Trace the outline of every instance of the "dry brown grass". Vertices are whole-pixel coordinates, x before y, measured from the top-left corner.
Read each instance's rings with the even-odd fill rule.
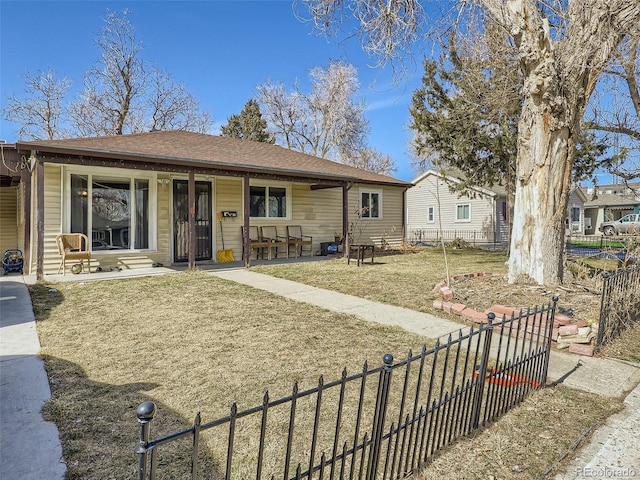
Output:
[[[260,404],[267,389],[273,399],[290,394],[293,382],[299,381],[302,389],[315,386],[321,372],[327,381],[337,379],[345,365],[350,373],[360,372],[366,359],[372,367],[380,364],[383,353],[392,352],[397,359],[404,358],[408,349],[419,350],[424,339],[402,330],[364,323],[351,316],[340,315],[218,279],[198,271],[143,279],[57,284],[53,293],[46,284],[32,287],[31,292],[53,396],[44,413],[59,426],[69,478],[134,478],[137,459],[132,450],[139,434],[134,410],[141,401],[154,400],[160,409],[151,431],[154,438],[188,427],[199,410],[205,422],[228,414],[232,401],[238,401],[240,410]],[[554,466],[589,427],[600,422],[617,407],[617,403],[558,387],[537,393],[482,434],[466,439],[452,450],[439,456],[426,473],[426,478],[486,478],[492,474],[499,478],[534,478],[526,473],[510,477],[508,471],[509,448],[518,454],[518,464],[527,468],[526,472],[541,472]],[[260,267],[260,271],[305,281],[312,284],[422,310],[430,310],[432,285],[444,277],[436,256],[420,253],[378,258],[376,266],[356,267],[343,261],[317,262],[286,267]],[[451,254],[452,273],[505,270],[502,254],[458,251]],[[207,478],[217,478],[221,469],[219,451],[227,446],[211,437],[200,461]],[[186,466],[175,448],[166,448],[162,457],[163,478],[181,478]],[[446,471],[457,462],[468,467],[471,461],[459,461],[463,452],[486,457],[477,468]],[[554,447],[526,448],[522,433],[525,429]],[[500,450],[505,466],[498,469],[491,462],[491,450]],[[255,424],[241,426],[246,438],[256,438]],[[283,445],[274,445],[270,457],[278,456]],[[274,425],[286,420],[286,411]],[[236,478],[247,476],[239,469]]]
[[[51,379],[53,397],[44,413],[59,426],[70,478],[130,478],[135,471],[136,459],[133,450],[138,433],[134,410],[141,401],[154,400],[159,406],[159,414],[153,425],[153,438],[188,427],[199,410],[205,422],[227,415],[234,400],[242,410],[260,404],[267,389],[273,399],[290,394],[294,380],[299,382],[302,389],[317,385],[319,375],[323,373],[328,381],[339,378],[344,366],[352,373],[361,371],[365,359],[373,366],[381,364],[382,355],[389,352],[403,358],[409,348],[419,349],[425,339],[400,329],[366,324],[352,316],[340,315],[215,278],[198,272],[142,279],[58,284],[54,293],[45,285],[32,287],[31,291],[46,367]],[[215,470],[215,452],[203,461]],[[171,470],[170,478],[179,478],[175,471]]]
[[[354,262],[346,266],[346,259],[336,259],[332,261],[253,267],[257,271],[311,285],[419,311],[442,314],[441,310],[435,310],[432,305],[433,297],[431,293],[436,283],[446,278],[446,271],[441,249],[425,249],[415,253],[382,255],[376,256],[374,265],[366,264],[357,268]],[[447,253],[449,265],[450,275],[478,272],[506,273],[506,256],[504,252],[493,252],[476,249],[448,249]]]

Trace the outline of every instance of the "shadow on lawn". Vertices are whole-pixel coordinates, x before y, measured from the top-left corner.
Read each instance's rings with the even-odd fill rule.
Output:
[[[52,397],[43,408],[44,418],[57,424],[62,444],[64,461],[67,465],[67,479],[119,478],[138,478],[138,456],[134,451],[140,435],[140,427],[137,421],[136,409],[140,403],[151,400],[156,403],[158,414],[152,425],[151,440],[188,428],[192,425],[192,419],[186,419],[165,405],[145,394],[158,385],[150,383],[137,383],[114,385],[92,381],[86,375],[82,368],[76,364],[56,357],[43,356],[52,391]],[[158,478],[190,478],[191,454],[191,436],[159,447]],[[208,451],[201,446],[198,459],[199,478],[214,479],[223,478],[219,466]]]

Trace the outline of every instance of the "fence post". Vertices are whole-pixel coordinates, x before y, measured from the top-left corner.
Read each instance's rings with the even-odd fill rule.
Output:
[[[493,327],[493,322],[495,318],[495,313],[489,312],[487,316],[488,318],[488,323],[485,332],[485,336],[482,355],[480,364],[478,368],[478,382],[473,400],[471,420],[472,429],[477,429],[479,425],[479,422],[486,375],[490,352]]]
[[[139,480],[145,480],[147,475],[147,464],[148,452],[147,448],[149,443],[150,429],[150,425],[156,413],[156,405],[150,401],[141,403],[137,408],[136,413],[137,419],[141,426],[139,445],[135,448],[135,452],[139,455]]]
[[[602,345],[604,337],[604,333],[607,326],[606,323],[609,311],[608,305],[610,293],[611,274],[607,273],[603,273],[603,284],[601,298],[601,303],[599,320],[598,329],[598,334],[596,342],[596,349],[600,349]]]
[[[393,362],[393,354],[385,354],[383,357],[384,364],[383,369],[380,373],[372,431],[372,442],[366,476],[367,480],[375,480],[380,457],[385,419],[392,373],[391,366]]]

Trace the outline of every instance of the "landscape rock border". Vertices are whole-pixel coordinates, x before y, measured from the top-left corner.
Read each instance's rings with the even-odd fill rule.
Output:
[[[452,276],[449,281],[443,280],[436,284],[432,293],[439,297],[433,301],[433,307],[447,313],[456,315],[473,324],[479,324],[488,323],[488,314],[493,313],[499,318],[503,316],[521,318],[514,322],[508,333],[517,334],[521,336],[528,334],[547,334],[542,325],[541,315],[526,315],[526,309],[495,304],[481,312],[468,307],[464,304],[449,301],[454,298],[455,292],[453,284],[462,279],[490,276],[504,276],[504,274],[477,272]],[[567,349],[571,353],[587,356],[593,356],[595,352],[593,341],[597,336],[598,330],[598,323],[589,324],[581,320],[577,321],[562,313],[556,312],[550,338],[556,342],[557,349]]]

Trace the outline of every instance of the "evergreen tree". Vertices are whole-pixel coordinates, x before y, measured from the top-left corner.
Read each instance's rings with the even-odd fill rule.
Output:
[[[221,127],[221,136],[274,144],[275,140],[274,136],[267,130],[267,122],[263,119],[257,100],[249,99],[240,113],[229,116],[227,125]]]

